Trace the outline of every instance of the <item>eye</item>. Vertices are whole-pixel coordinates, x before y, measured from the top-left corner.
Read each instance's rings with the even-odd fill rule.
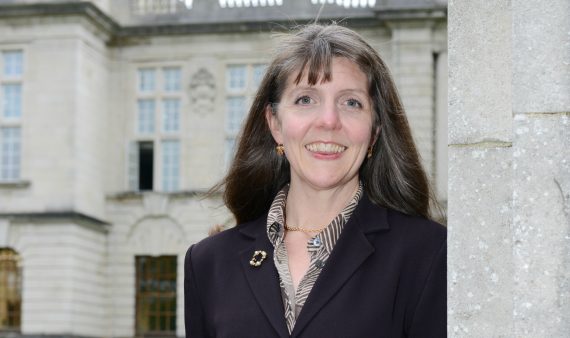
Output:
[[[310,97],[306,95],[305,95],[303,96],[302,96],[297,99],[296,98],[295,104],[302,105],[308,105],[314,103],[314,100]]]
[[[345,104],[349,107],[351,108],[355,108],[359,109],[363,108],[363,106],[360,101],[359,101],[356,99],[348,99]]]

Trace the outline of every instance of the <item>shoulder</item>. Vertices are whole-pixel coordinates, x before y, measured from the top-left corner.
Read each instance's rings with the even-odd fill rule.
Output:
[[[231,254],[241,251],[255,236],[255,234],[265,230],[264,223],[264,216],[256,220],[244,223],[205,238],[197,243],[193,244],[187,251],[186,257],[187,261],[191,255],[193,264],[207,261],[212,262],[220,258],[226,257]]]
[[[447,230],[443,225],[419,216],[410,216],[394,210],[390,210],[387,217],[394,242],[398,243],[399,249],[406,266],[419,271],[425,269],[426,274],[435,265],[446,261],[447,253]]]
[[[209,254],[218,251],[223,248],[227,247],[227,244],[230,244],[239,238],[239,232],[236,226],[207,237],[194,244],[192,247],[194,255],[205,254]]]
[[[396,210],[374,204],[366,195],[364,195],[354,213],[361,223],[366,232],[370,232],[379,230],[383,230],[395,236],[402,236],[408,238],[410,241],[415,240],[433,240],[440,243],[446,239],[447,231],[445,227],[438,223],[420,216],[409,215]]]
[[[376,205],[364,196],[355,213],[364,232],[369,234],[379,248],[390,248],[391,253],[399,253],[406,256],[431,256],[435,255],[446,247],[447,230],[443,225],[419,216],[408,215],[392,209]]]
[[[387,220],[391,230],[398,234],[407,238],[411,241],[432,242],[435,244],[441,244],[446,241],[447,235],[447,230],[443,225],[428,219],[418,216],[411,216],[395,210],[387,209]]]
[[[436,288],[439,296],[445,298],[447,247],[447,232],[445,226],[422,217],[408,215],[398,211],[375,205],[370,202],[362,216],[361,225],[370,229],[367,233],[367,237],[375,249],[375,261],[381,263],[382,268],[398,276],[400,285],[406,289],[414,307],[418,302],[425,287],[429,284]]]
[[[443,225],[419,216],[411,216],[392,209],[388,209],[387,214],[387,221],[390,228],[389,232],[392,239],[398,246],[403,256],[409,258],[413,262],[417,263],[422,262],[427,263],[446,255],[447,241],[447,230]]]

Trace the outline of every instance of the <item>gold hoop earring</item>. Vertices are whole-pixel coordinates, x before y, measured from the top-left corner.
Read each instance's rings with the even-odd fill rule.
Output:
[[[279,156],[283,156],[285,152],[284,149],[285,151],[283,144],[278,144],[276,147],[276,151]]]
[[[372,157],[373,145],[370,145],[368,149],[367,158],[371,158]]]

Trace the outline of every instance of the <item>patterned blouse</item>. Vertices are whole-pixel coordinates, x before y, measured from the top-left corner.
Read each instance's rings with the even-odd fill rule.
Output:
[[[274,263],[279,274],[281,291],[285,312],[285,317],[289,333],[293,330],[296,320],[315,282],[331,253],[340,235],[343,228],[355,209],[361,197],[363,189],[361,182],[356,193],[350,202],[333,220],[323,231],[308,240],[307,247],[310,257],[310,262],[308,270],[299,283],[296,291],[294,287],[288,265],[288,257],[284,240],[285,235],[284,226],[284,219],[286,202],[289,186],[285,186],[276,196],[270,208],[267,219],[267,235],[274,248]]]

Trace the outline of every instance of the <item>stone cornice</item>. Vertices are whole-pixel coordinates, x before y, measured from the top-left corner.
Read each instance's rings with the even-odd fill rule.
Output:
[[[168,192],[144,191],[130,191],[120,192],[112,194],[108,194],[106,197],[107,201],[112,202],[118,202],[130,200],[142,200],[147,195],[159,195],[167,197],[170,199],[202,199],[210,197],[221,197],[221,193],[209,193],[208,190],[184,190],[186,191]]]
[[[9,220],[14,223],[26,223],[28,222],[36,224],[41,224],[52,223],[60,221],[72,222],[85,227],[101,232],[106,233],[110,224],[104,221],[76,211],[59,211],[57,212],[29,212],[7,213],[0,213],[0,219],[4,218]]]
[[[445,20],[447,17],[447,7],[442,6],[438,7],[422,8],[404,9],[389,9],[376,11],[376,17],[381,21],[392,21],[425,20]]]
[[[166,36],[196,34],[238,33],[266,32],[287,30],[294,27],[312,22],[308,20],[284,21],[270,20],[272,21],[252,21],[213,23],[189,23],[179,24],[157,25],[127,26],[120,29],[115,36],[114,44],[119,44],[126,39],[139,37],[160,36]],[[329,22],[334,21],[341,22],[351,27],[372,27],[381,25],[377,18],[370,17],[363,17],[359,18],[327,18],[322,20],[322,22]]]
[[[5,189],[24,189],[28,188],[31,184],[31,182],[27,180],[19,180],[17,181],[0,181],[0,190]]]
[[[66,3],[44,3],[22,4],[12,4],[0,5],[0,19],[9,18],[43,17],[52,16],[66,16],[79,15],[85,17],[97,27],[109,35],[115,35],[120,29],[119,24],[103,12],[96,6],[89,2],[70,2]]]
[[[109,37],[108,44],[113,45],[122,45],[132,43],[136,43],[137,39],[158,36],[176,36],[192,34],[260,32],[277,31],[311,22],[313,20],[292,18],[277,20],[246,19],[220,22],[181,22],[169,24],[146,24],[130,26],[122,26],[90,2],[65,2],[60,3],[8,4],[0,4],[0,19],[35,17],[72,16],[76,15],[83,16]],[[441,20],[447,18],[447,8],[443,6],[434,6],[427,8],[382,8],[370,9],[344,17],[340,15],[336,17],[327,16],[322,18],[321,22],[337,21],[355,28],[373,27],[382,26],[394,21],[425,20]]]

